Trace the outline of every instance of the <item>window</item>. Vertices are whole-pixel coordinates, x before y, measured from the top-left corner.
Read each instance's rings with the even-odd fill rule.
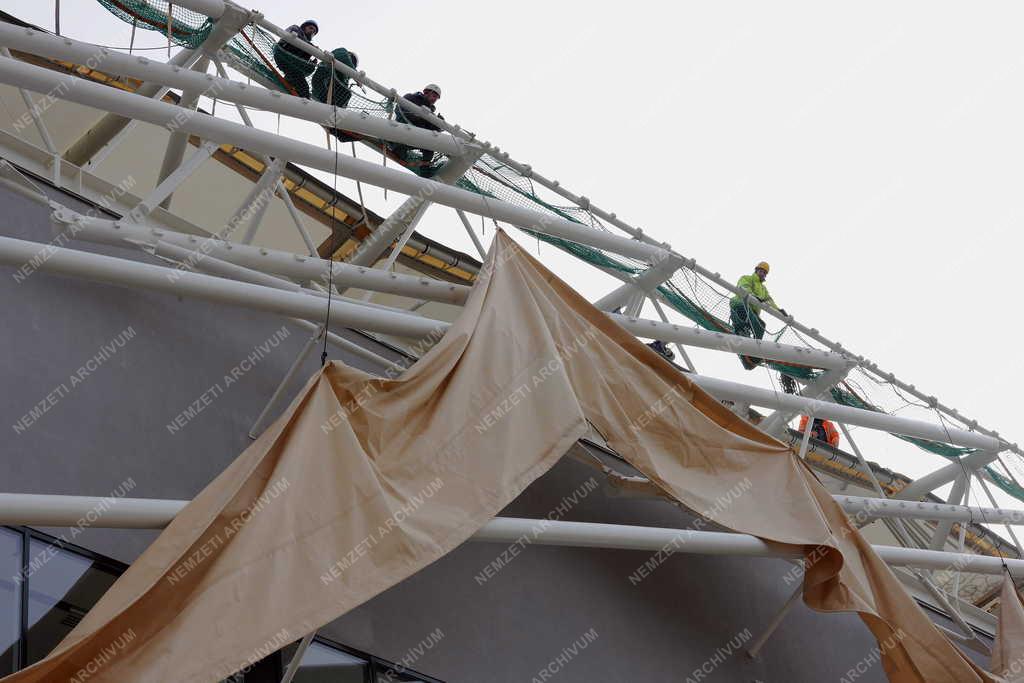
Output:
[[[23,535],[0,528],[0,676],[5,676],[14,672],[18,665],[18,653],[21,615],[21,580]]]
[[[294,683],[365,683],[368,679],[369,661],[317,642],[312,642],[304,655],[299,669],[294,679]]]
[[[31,529],[0,527],[0,678],[42,659],[68,635],[125,570],[127,566]],[[304,654],[293,683],[442,683],[438,680],[410,671],[393,671],[394,664],[351,649],[318,636]],[[275,683],[280,680],[283,667],[297,647],[293,644],[270,655],[245,672],[230,676],[225,683]]]
[[[119,572],[93,559],[61,549],[44,540],[33,538],[30,543],[27,586],[28,598],[27,666],[44,658],[79,622],[114,582]]]

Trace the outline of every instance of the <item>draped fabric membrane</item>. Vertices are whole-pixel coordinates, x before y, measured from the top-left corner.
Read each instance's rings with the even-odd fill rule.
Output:
[[[991,670],[1002,676],[1009,683],[1024,683],[1024,606],[1009,573],[1004,573],[1000,599],[998,628],[992,652]]]
[[[820,611],[857,611],[880,642],[881,658],[892,682],[954,683],[995,680],[963,657],[926,617],[804,464],[783,445],[732,414],[499,233],[463,312],[441,341],[398,380],[379,379],[338,363],[328,364],[309,381],[287,411],[186,507],[47,659],[4,680],[13,683],[73,679],[93,681],[216,681],[330,621],[433,562],[463,542],[548,469],[588,430],[588,419],[626,460],[672,497],[726,527],[799,548],[807,555],[804,602]]]

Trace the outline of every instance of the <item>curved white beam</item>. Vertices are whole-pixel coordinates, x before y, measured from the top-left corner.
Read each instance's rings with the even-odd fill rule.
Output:
[[[221,17],[225,10],[225,4],[223,0],[174,0],[174,4],[202,14],[213,19],[217,19]]]
[[[882,518],[902,518],[970,522],[986,524],[1001,524],[1024,525],[1024,511],[1005,508],[992,508],[972,507],[927,501],[908,501],[902,500],[839,495],[832,496],[846,512],[855,515],[864,515],[871,519]]]
[[[364,112],[333,107],[315,100],[305,99],[192,70],[184,69],[137,55],[129,55],[88,43],[0,22],[0,44],[26,53],[69,61],[78,64],[95,63],[103,70],[187,91],[214,96],[222,100],[379,138],[454,155],[461,155],[467,147],[466,143],[450,135],[424,129],[369,115]]]
[[[802,559],[805,553],[763,541],[753,535],[642,526],[497,517],[487,523],[472,536],[471,540],[481,542],[513,543],[528,539],[530,544],[624,550],[663,551],[675,553]],[[0,524],[36,526],[86,526],[98,528],[163,528],[186,506],[188,501],[2,493],[0,497]],[[995,557],[885,546],[873,546],[879,557],[891,565],[941,570],[956,566],[963,571],[997,575],[1003,571],[1003,559]],[[1012,575],[1024,577],[1024,560],[1004,560]]]
[[[327,261],[308,256],[180,233],[121,221],[82,216],[62,209],[57,215],[59,220],[69,222],[76,217],[80,217],[69,232],[74,238],[100,243],[123,246],[125,242],[155,244],[160,241],[241,266],[261,271],[267,271],[298,280],[327,281]],[[846,368],[850,361],[830,352],[687,327],[645,319],[635,319],[609,313],[612,319],[638,337],[675,342],[691,346],[742,354],[819,368]],[[459,305],[465,302],[470,290],[468,286],[332,261],[334,283],[343,288],[358,288]]]
[[[188,296],[318,322],[324,321],[326,302],[320,297],[132,261],[0,236],[0,264],[78,277],[130,287],[139,287],[181,296]],[[931,423],[842,406],[699,375],[688,375],[698,384],[715,396],[771,407],[791,409],[852,424],[923,438],[992,450],[994,439],[975,433],[944,429]],[[450,323],[343,301],[331,300],[331,318],[346,326],[409,337],[434,336],[450,327]]]
[[[717,398],[743,402],[768,408],[783,409],[836,421],[939,442],[997,452],[1003,450],[1004,446],[998,439],[974,432],[944,427],[936,424],[855,408],[751,386],[701,375],[690,375],[696,383]]]
[[[0,82],[28,89],[164,127],[197,135],[202,138],[235,145],[253,152],[284,159],[412,196],[420,196],[435,203],[448,206],[638,259],[659,263],[668,256],[663,249],[588,227],[572,221],[515,205],[335,152],[289,138],[220,119],[198,112],[187,112],[174,105],[145,98],[72,76],[62,76],[46,69],[3,57],[0,61]]]
[[[117,498],[37,494],[0,493],[0,525],[66,526],[71,524],[104,501],[108,503],[101,522],[97,522],[94,526],[106,528],[163,528],[188,503],[184,500]],[[1024,511],[1001,508],[983,508],[927,502],[912,502],[834,494],[833,498],[847,513],[864,514],[871,518],[900,518],[930,520],[942,520],[1024,525]]]
[[[836,369],[844,369],[851,366],[852,362],[840,355],[829,352],[770,341],[753,339],[736,335],[680,326],[675,324],[647,319],[631,318],[617,314],[607,314],[614,320],[631,333],[639,337],[670,342],[677,342],[685,345],[718,350],[803,365],[815,368]]]
[[[75,239],[118,246],[145,244],[153,246],[162,241],[196,253],[194,260],[201,260],[207,256],[265,273],[272,273],[301,281],[313,281],[325,285],[328,281],[328,262],[333,270],[333,283],[340,288],[356,288],[457,305],[464,304],[470,290],[469,286],[432,279],[322,259],[308,255],[225,241],[215,236],[202,237],[120,220],[113,220],[84,216],[62,208],[54,215],[58,220],[69,224],[74,221],[67,234]]]
[[[281,290],[192,272],[8,238],[0,236],[0,265],[31,266],[30,272],[39,271],[84,278],[129,287],[135,287],[244,307],[290,317],[295,317],[322,323],[326,318],[327,300],[318,296]],[[447,329],[451,323],[338,300],[330,300],[331,321],[343,326],[414,338],[426,337]]]

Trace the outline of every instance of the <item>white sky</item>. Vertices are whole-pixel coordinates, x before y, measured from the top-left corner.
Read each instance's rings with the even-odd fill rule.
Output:
[[[353,3],[296,0],[259,7],[281,27],[313,16],[320,22],[319,47],[354,49],[368,75],[405,93],[434,80],[444,89],[440,112],[538,170],[733,281],[763,258],[773,265],[768,284],[776,300],[799,319],[1013,440],[1024,440],[1017,407],[1024,360],[1019,352],[1021,259],[1024,94],[1019,30],[1024,14],[1020,3],[812,3],[618,3],[521,1],[514,4],[392,1]],[[81,40],[127,46],[131,29],[91,0],[63,0],[63,32]],[[941,459],[865,429],[854,432],[867,457],[914,476],[944,464]],[[542,245],[542,259],[592,300],[609,291],[617,282]],[[435,206],[421,224],[421,232],[470,253],[475,253],[453,211]],[[745,373],[734,356],[694,350],[698,371],[770,387],[765,370]],[[3,9],[47,28],[53,28],[53,1],[5,0]],[[323,133],[310,123],[284,121],[281,132],[323,146]],[[366,201],[384,214],[402,197],[370,191]],[[141,31],[136,45],[162,45],[159,35]],[[276,131],[277,119],[262,116],[258,123]]]

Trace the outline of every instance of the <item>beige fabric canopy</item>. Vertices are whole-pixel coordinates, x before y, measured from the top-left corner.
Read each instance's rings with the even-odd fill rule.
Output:
[[[970,663],[931,623],[805,465],[784,446],[734,415],[599,311],[500,233],[462,314],[438,345],[397,380],[378,379],[339,363],[330,363],[310,380],[284,414],[189,504],[47,659],[4,680],[10,683],[71,679],[87,671],[89,681],[215,681],[332,620],[431,563],[462,543],[556,462],[593,423],[617,452],[670,496],[728,528],[802,548],[808,558],[803,598],[812,608],[828,611],[858,611],[881,645],[884,666],[893,682],[958,683],[995,680]],[[715,502],[736,489],[744,492],[724,506]]]
[[[991,670],[1001,675],[1009,683],[1024,683],[1024,608],[1009,573],[1004,573],[1000,597],[998,629],[992,653]]]

